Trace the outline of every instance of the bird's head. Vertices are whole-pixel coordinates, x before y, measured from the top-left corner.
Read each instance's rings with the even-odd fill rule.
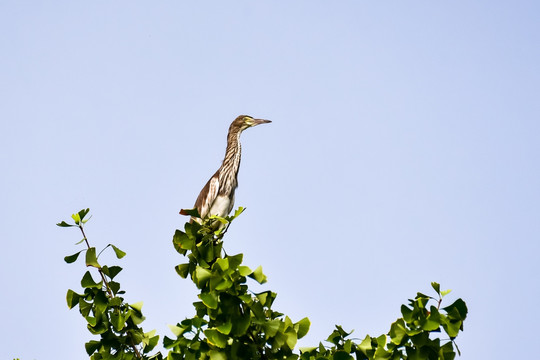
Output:
[[[256,119],[250,116],[246,115],[240,115],[235,119],[231,125],[231,128],[236,128],[241,130],[242,131],[248,128],[256,126],[262,124],[271,122],[270,120],[258,119]]]

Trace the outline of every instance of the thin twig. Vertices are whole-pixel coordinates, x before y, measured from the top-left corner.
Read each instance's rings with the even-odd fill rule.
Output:
[[[131,343],[132,346],[135,352],[137,358],[142,359],[142,357],[136,345],[135,344],[134,340],[130,334],[129,336]]]
[[[107,293],[111,299],[115,297],[114,296],[105,275],[101,269],[102,268],[97,268],[98,271],[102,279],[106,289]],[[131,344],[136,356],[138,359],[142,359],[142,357],[136,345],[134,340],[131,335],[132,334],[128,334]],[[84,231],[82,224],[80,224],[79,227],[83,236],[83,238],[86,244],[88,249],[90,248],[89,242]]]
[[[115,297],[114,296],[111,289],[110,288],[108,281],[107,281],[105,276],[101,269],[102,268],[97,268],[98,271],[103,281],[107,291],[107,293],[111,299]],[[82,225],[79,225],[79,229],[80,229],[86,244],[89,250],[90,246],[88,240],[86,236]]]

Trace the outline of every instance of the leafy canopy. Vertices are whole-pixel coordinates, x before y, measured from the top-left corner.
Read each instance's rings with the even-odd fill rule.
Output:
[[[460,299],[445,307],[441,307],[443,299],[450,291],[441,291],[439,283],[432,283],[436,298],[419,293],[405,305],[401,306],[401,317],[391,324],[389,333],[374,337],[366,335],[359,343],[350,337],[351,333],[337,325],[324,343],[294,352],[297,341],[308,333],[310,326],[308,317],[295,321],[272,307],[277,294],[269,290],[257,293],[249,290],[249,280],[262,284],[268,281],[260,266],[253,270],[243,264],[243,254],[227,255],[223,248],[223,239],[231,223],[244,211],[240,207],[232,216],[224,217],[213,216],[203,221],[186,223],[183,230],[176,230],[172,240],[174,248],[186,260],[174,268],[182,279],[190,279],[199,291],[198,298],[194,303],[194,315],[170,326],[172,335],[164,337],[162,345],[169,352],[165,355],[160,352],[151,354],[160,340],[154,331],[144,332],[141,325],[145,318],[142,313],[142,302],[127,303],[117,277],[123,269],[116,265],[100,265],[99,255],[109,247],[120,260],[127,254],[111,243],[98,253],[90,244],[84,230],[89,208],[72,215],[73,224],[63,221],[56,225],[63,227],[78,227],[84,238],[76,244],[85,243],[85,248],[63,259],[68,263],[75,263],[84,252],[85,265],[90,268],[81,279],[81,291],[68,290],[66,298],[69,309],[78,307],[90,333],[98,337],[86,342],[85,348],[91,360],[112,359],[209,359],[213,360],[240,359],[334,360],[359,359],[379,360],[388,359],[454,359],[458,349],[454,341],[462,329],[468,311],[465,302]],[[186,215],[198,217],[195,210],[183,210]]]

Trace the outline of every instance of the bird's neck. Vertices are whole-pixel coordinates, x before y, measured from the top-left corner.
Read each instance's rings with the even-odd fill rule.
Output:
[[[221,172],[226,178],[219,180],[223,181],[222,184],[226,184],[234,189],[237,187],[237,175],[239,168],[241,160],[241,147],[240,140],[241,130],[237,129],[232,129],[228,134],[227,145],[225,157],[222,165],[222,169],[228,171],[223,171]]]

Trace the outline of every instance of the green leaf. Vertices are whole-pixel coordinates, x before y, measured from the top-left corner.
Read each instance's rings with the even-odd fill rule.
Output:
[[[295,325],[295,330],[297,331],[297,335],[298,339],[300,339],[306,335],[309,331],[310,327],[310,320],[306,317],[298,321]]]
[[[190,264],[188,263],[184,263],[186,264],[180,264],[175,267],[176,272],[183,278],[186,279],[189,273],[189,268]]]
[[[217,259],[214,265],[214,266],[218,266],[222,271],[225,271],[229,269],[229,260],[226,258],[221,258]]]
[[[98,320],[94,317],[90,316],[86,316],[85,318],[87,321],[89,326],[93,326],[92,327],[97,325]]]
[[[251,324],[251,317],[248,311],[246,314],[240,314],[236,316],[232,319],[233,326],[232,333],[236,335],[244,335],[250,326]]]
[[[403,305],[401,307],[401,312],[405,321],[408,323],[411,323],[413,319],[413,310],[408,307],[409,306]]]
[[[264,323],[263,326],[266,334],[266,338],[270,338],[275,336],[279,330],[281,326],[281,320],[277,319],[275,319]]]
[[[297,340],[297,336],[296,332],[292,329],[287,330],[289,331],[282,332],[278,332],[274,338],[275,346],[280,347],[286,344],[288,348],[292,350],[296,344]]]
[[[225,224],[230,223],[242,213],[245,209],[246,208],[240,207],[234,211],[236,212],[232,215],[226,216],[225,218],[217,219],[220,221]],[[222,232],[220,231],[216,231],[215,234],[218,235]]]
[[[83,250],[80,251],[72,255],[64,257],[64,261],[67,263],[72,263],[76,261],[82,251],[85,251]]]
[[[209,280],[211,276],[211,272],[209,270],[205,269],[200,266],[197,266],[195,270],[195,274],[196,282],[199,287],[201,287]]]
[[[99,335],[104,333],[107,332],[108,328],[108,327],[105,323],[101,322],[98,322],[95,326],[88,324],[87,327],[90,332],[95,335]],[[88,322],[88,318],[87,316],[87,320]]]
[[[425,308],[430,299],[435,299],[435,298],[428,296],[419,292],[418,292],[416,297],[415,298],[415,306],[419,307],[420,308]]]
[[[441,292],[441,297],[443,297],[449,294],[452,290],[450,289],[442,291]]]
[[[442,346],[441,347],[439,351],[439,359],[444,360],[454,360],[456,355],[453,348],[452,342],[448,342]],[[461,354],[459,350],[456,345],[456,349],[459,355],[461,356]]]
[[[222,281],[221,281],[215,286],[215,290],[220,291],[222,291],[231,288],[231,287],[233,284],[232,282],[226,279],[222,279]]]
[[[138,312],[142,312],[142,310],[143,302],[141,301],[142,302],[132,303],[134,304],[129,304],[129,306],[133,309],[137,310]]]
[[[117,258],[119,259],[123,258],[126,254],[126,253],[115,246],[116,245],[109,244],[113,249],[115,253]]]
[[[391,359],[392,354],[385,349],[384,346],[380,345],[375,351],[374,355],[374,359],[380,360],[384,360]],[[420,360],[420,357],[419,359],[417,360]],[[421,359],[425,359],[423,358],[421,358]]]
[[[71,309],[77,305],[79,304],[79,300],[81,296],[70,289],[69,288],[66,297],[68,308]]]
[[[180,343],[182,339],[178,340],[176,339],[174,340],[166,336],[164,336],[163,343],[163,347],[166,349],[170,349],[176,346]],[[171,351],[170,351],[168,360],[183,360],[183,358],[180,354],[176,354]]]
[[[344,344],[343,346],[344,350],[348,353],[351,353],[352,349],[352,347],[353,343],[351,339],[347,339]]]
[[[333,355],[332,359],[335,360],[345,360],[354,359],[350,354],[343,350],[337,350]]]
[[[279,331],[273,339],[272,344],[273,349],[274,348],[280,348],[284,346],[286,341],[286,337],[284,333],[280,332]]]
[[[113,298],[109,300],[109,306],[112,307],[116,307],[122,305],[123,299],[124,298],[118,297],[113,297]]]
[[[291,350],[294,349],[298,339],[297,337],[297,333],[293,330],[290,330],[285,333],[286,337],[286,343],[287,345]]]
[[[221,348],[225,348],[227,344],[228,336],[221,333],[215,329],[208,329],[204,330],[205,337],[207,337],[207,341],[213,345],[218,347]]]
[[[235,212],[233,216],[233,219],[237,217],[245,211],[245,208],[243,207],[239,207]]]
[[[76,225],[80,225],[80,216],[77,212],[76,214],[72,214],[71,216],[74,221]]]
[[[338,331],[336,330],[334,330],[329,336],[326,340],[327,341],[337,346],[342,338],[342,337]]]
[[[405,326],[404,320],[401,318],[397,320],[395,321],[397,322],[392,323],[389,333],[390,339],[391,337],[391,342],[396,345],[400,345],[403,339],[404,338],[405,338],[407,334],[407,330]]]
[[[263,274],[262,270],[262,266],[260,266],[248,276],[256,280],[258,283],[263,284],[267,281],[267,277]]]
[[[73,227],[77,225],[75,225],[69,224],[64,221],[61,222],[56,224],[57,226],[62,227]]]
[[[186,329],[185,328],[174,325],[168,325],[169,328],[174,335],[178,337],[186,331]]]
[[[454,338],[457,336],[462,325],[462,321],[458,321],[454,322],[450,321],[447,321],[443,326],[443,327],[452,340]]]
[[[98,268],[101,268],[97,260],[96,251],[95,247],[92,247],[88,249],[86,253],[86,266],[90,266]]]
[[[87,353],[89,356],[91,355],[98,350],[101,346],[101,341],[98,341],[92,340],[86,343],[85,344],[85,349]]]
[[[157,345],[159,341],[159,335],[154,335],[156,336],[150,336],[145,345],[143,351],[146,354],[153,350]],[[159,353],[158,353],[147,359],[151,360],[153,359],[156,360],[162,360],[161,354]]]
[[[180,212],[181,215],[191,216],[196,218],[200,218],[200,214],[198,212],[196,208],[192,208],[194,209],[181,209]]]
[[[267,300],[269,297],[270,295],[270,302],[273,302],[273,299],[271,299],[272,295],[272,292],[270,291],[267,291],[257,294],[256,295],[257,298],[263,306],[267,306],[270,307],[267,304]]]
[[[293,324],[291,319],[287,316],[286,316],[284,320],[284,330],[289,330],[287,329],[293,328]]]
[[[81,281],[81,286],[84,288],[99,288],[102,286],[101,282],[97,283],[94,281],[89,271],[86,271]]]
[[[195,238],[191,238],[185,233],[177,229],[174,234],[173,237],[173,244],[177,247],[181,249],[187,250],[191,250],[193,247],[195,243]]]
[[[141,323],[145,320],[145,318],[140,311],[135,310],[131,309],[130,311],[129,309],[129,315],[135,325],[139,325]],[[138,342],[140,342],[139,340]]]
[[[82,220],[80,221],[84,224],[87,223],[91,218],[92,217],[91,215],[88,219]]]
[[[211,293],[200,293],[199,297],[205,305],[209,308],[213,309],[217,309],[218,303],[218,296],[213,292],[209,292]]]
[[[440,316],[438,311],[436,307],[432,306],[431,305],[430,312],[430,313],[427,318],[426,322],[422,325],[422,329],[426,331],[433,331],[439,329],[440,325]]]
[[[82,297],[80,298],[79,299],[79,307],[81,315],[84,317],[88,316],[89,313],[92,308],[93,303],[90,303],[86,302]]]
[[[102,313],[107,309],[108,303],[108,298],[103,290],[100,289],[96,294],[94,298],[95,310],[96,313]]]
[[[133,341],[138,344],[142,342],[144,338],[144,332],[139,328],[132,328],[128,330],[128,334],[132,337]],[[130,359],[132,359],[131,356]]]
[[[111,266],[109,267],[105,265],[102,268],[103,273],[108,276],[111,280],[119,273],[123,270],[122,269],[120,266]]]
[[[227,335],[231,332],[232,328],[232,323],[230,322],[226,322],[216,328],[220,333]]]
[[[247,276],[253,272],[248,266],[245,266],[241,265],[243,266],[238,266],[238,270],[240,275],[243,276]]]
[[[120,288],[120,284],[117,282],[111,280],[110,282],[109,280],[109,286],[113,293],[113,294],[117,295],[115,294],[119,293]]]
[[[465,302],[461,299],[457,299],[455,302],[448,306],[442,309],[447,312],[449,317],[453,319],[465,320],[463,319],[465,319],[468,312],[468,310]]]
[[[354,330],[353,330],[350,332],[345,331],[342,327],[342,326],[337,325],[335,326],[340,335],[340,336],[345,337],[346,337],[351,334]]]
[[[226,218],[216,215],[212,215],[208,217],[211,220],[216,220],[223,224],[224,225],[228,224],[228,220]],[[217,231],[218,235],[220,232],[221,231]]]
[[[110,314],[110,320],[114,328],[117,332],[120,332],[125,326],[125,318],[122,313],[116,312],[114,312]]]
[[[186,224],[185,222],[184,228],[185,232],[189,238],[196,239],[198,238],[198,233],[202,226],[197,222],[187,222]]]
[[[226,260],[227,258],[229,262],[229,268],[234,269],[238,268],[242,262],[243,260],[243,254],[241,253],[236,255],[230,256],[226,256]]]
[[[436,282],[431,282],[431,285],[438,295],[440,295],[440,284],[439,284]]]
[[[388,335],[384,334],[376,338],[376,340],[378,344],[379,348],[384,347],[386,345],[387,341],[387,336]]]
[[[213,349],[208,352],[208,354],[211,360],[227,360],[227,358],[226,354]]]
[[[84,220],[85,216],[89,213],[90,209],[88,208],[86,209],[80,210],[78,213],[79,218],[81,221]]]

